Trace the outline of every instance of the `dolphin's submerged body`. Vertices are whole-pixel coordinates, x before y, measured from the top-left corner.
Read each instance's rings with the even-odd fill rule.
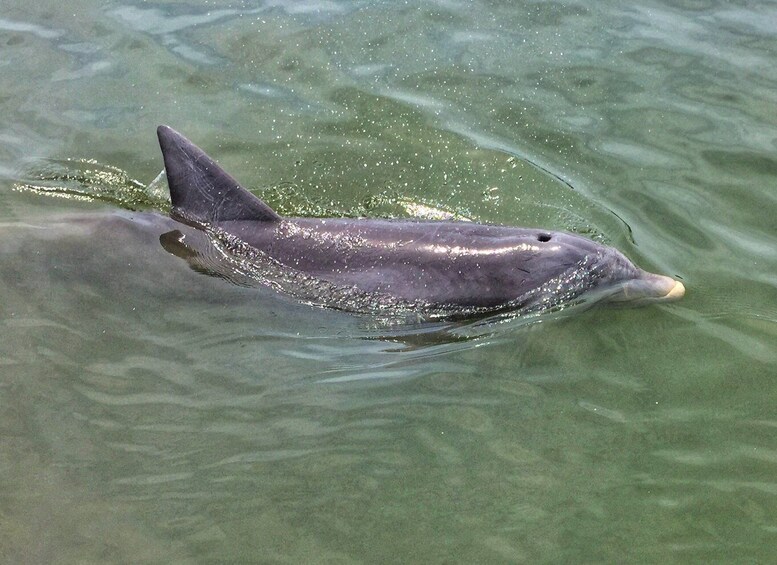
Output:
[[[242,261],[253,261],[282,273],[286,285],[274,285],[294,295],[296,283],[308,289],[297,296],[320,305],[361,312],[401,310],[432,317],[459,317],[503,311],[540,311],[589,297],[619,302],[639,303],[674,300],[684,295],[684,286],[677,280],[638,269],[619,251],[573,234],[532,229],[454,221],[288,218],[282,217],[237,182],[200,149],[173,129],[161,125],[157,131],[163,155],[172,204],[171,217],[204,229],[240,255]]]

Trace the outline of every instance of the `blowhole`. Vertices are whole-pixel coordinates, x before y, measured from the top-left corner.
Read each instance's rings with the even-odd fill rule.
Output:
[[[547,242],[551,240],[551,234],[544,233],[541,233],[537,234],[537,240],[540,242]]]

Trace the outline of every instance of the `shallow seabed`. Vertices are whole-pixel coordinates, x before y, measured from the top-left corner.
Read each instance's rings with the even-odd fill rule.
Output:
[[[620,2],[294,1],[10,1],[0,13],[0,559],[9,563],[384,563],[650,563],[771,562],[777,552],[777,68],[777,5],[706,0]],[[384,320],[307,306],[271,291],[200,274],[159,245],[165,202],[159,195],[161,159],[153,130],[162,122],[179,129],[283,214],[405,217],[446,214],[483,221],[570,230],[616,246],[643,268],[682,279],[689,291],[679,303],[633,310],[604,308],[482,325],[392,325]]]

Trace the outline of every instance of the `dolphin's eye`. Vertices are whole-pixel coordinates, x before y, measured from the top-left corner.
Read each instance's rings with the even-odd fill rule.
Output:
[[[551,240],[551,234],[544,233],[541,233],[537,234],[537,240],[540,242],[547,242]]]

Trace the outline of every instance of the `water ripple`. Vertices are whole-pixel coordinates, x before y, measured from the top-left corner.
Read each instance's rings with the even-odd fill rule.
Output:
[[[56,39],[62,36],[63,32],[59,30],[54,30],[35,24],[10,20],[4,18],[0,18],[0,30],[20,32],[21,33],[30,33],[43,39]]]

